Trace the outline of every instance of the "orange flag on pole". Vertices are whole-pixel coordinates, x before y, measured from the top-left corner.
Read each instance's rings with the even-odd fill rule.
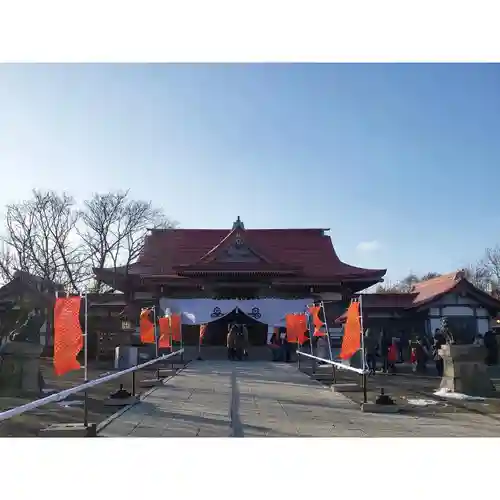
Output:
[[[182,330],[181,315],[179,314],[172,314],[171,319],[171,330],[172,340],[176,342],[181,342],[182,340]]]
[[[81,296],[76,297],[56,298],[54,310],[54,368],[56,375],[60,376],[70,371],[80,369],[81,365],[76,359],[83,346],[83,333],[80,324],[80,318]]]
[[[288,342],[293,343],[304,343],[304,334],[307,329],[307,320],[305,314],[287,314],[285,318],[287,334],[287,338]]]
[[[287,314],[285,317],[285,321],[287,338],[288,342],[294,343],[293,342],[298,342],[297,326],[296,315],[292,314]]]
[[[361,347],[361,333],[360,310],[360,305],[358,301],[350,303],[347,313],[347,319],[345,324],[342,344],[340,358],[345,360],[351,358]]]
[[[324,332],[320,329],[325,325],[323,321],[319,318],[319,313],[322,307],[318,306],[312,306],[308,308],[311,315],[313,319],[314,331],[313,336],[325,336],[325,332]]]
[[[159,340],[159,348],[166,348],[171,347],[171,336],[170,317],[160,317],[159,320],[159,329],[160,333]]]
[[[155,338],[154,325],[150,317],[151,313],[151,309],[142,309],[140,316],[140,336],[141,342],[145,344],[150,343],[155,344]]]

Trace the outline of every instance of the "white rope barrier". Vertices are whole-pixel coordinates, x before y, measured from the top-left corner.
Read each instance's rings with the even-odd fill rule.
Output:
[[[368,373],[367,371],[362,369],[363,368],[358,368],[347,365],[341,363],[326,359],[315,356],[301,351],[296,351],[297,355],[299,355],[316,360],[317,361],[327,364],[332,365],[340,369],[357,373],[361,375]]]
[[[84,391],[90,388],[101,384],[121,377],[129,373],[134,372],[143,368],[168,359],[183,353],[184,349],[183,348],[174,352],[118,372],[107,375],[77,386],[45,397],[0,413],[0,422],[48,404],[61,401],[76,393]]]

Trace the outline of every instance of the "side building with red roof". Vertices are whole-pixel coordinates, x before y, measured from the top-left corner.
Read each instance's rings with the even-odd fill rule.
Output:
[[[364,269],[344,263],[337,255],[327,229],[247,229],[238,216],[231,229],[152,229],[147,237],[143,251],[137,261],[126,268],[94,270],[97,279],[124,293],[128,301],[144,306],[179,301],[197,301],[198,312],[201,299],[223,300],[262,301],[266,299],[297,300],[309,298],[313,301],[324,300],[337,305],[328,322],[332,326],[352,295],[383,280],[386,269]],[[264,317],[255,312],[253,318],[243,318],[244,321],[254,322],[253,329],[249,328],[254,344],[265,344],[269,325],[264,324]],[[224,343],[227,330],[227,322],[236,320],[233,313],[224,315],[219,322],[218,334],[214,333],[218,325],[208,325],[214,335],[206,335],[207,341],[219,345]],[[196,320],[191,325],[187,319],[183,326],[184,339],[188,343],[197,343],[199,327]]]
[[[476,287],[466,279],[464,272],[458,271],[415,284],[409,293],[370,293],[362,294],[364,328],[371,328],[379,331],[384,330],[394,337],[408,338],[418,335],[433,335],[436,329],[440,328],[442,318],[446,317],[450,328],[455,335],[471,341],[478,334],[484,334],[493,327],[494,319],[500,311],[500,301],[496,298]],[[345,322],[345,312],[335,321],[339,324]]]

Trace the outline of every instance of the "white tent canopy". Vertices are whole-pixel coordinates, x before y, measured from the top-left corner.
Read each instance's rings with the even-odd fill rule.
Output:
[[[237,309],[248,316],[262,323],[272,326],[285,326],[285,316],[289,314],[306,312],[308,306],[313,303],[313,298],[293,299],[280,299],[274,298],[239,300],[235,299],[224,300],[208,299],[177,299],[161,298],[160,303],[161,309],[166,312],[181,314],[183,324],[199,325],[209,323],[222,318]]]

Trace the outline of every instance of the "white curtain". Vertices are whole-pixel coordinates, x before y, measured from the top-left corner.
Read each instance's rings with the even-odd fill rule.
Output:
[[[209,323],[220,319],[230,313],[239,305],[237,300],[194,299],[174,299],[162,298],[160,301],[160,307],[166,313],[169,311],[174,314],[182,314],[182,323],[196,325]]]
[[[195,325],[213,322],[227,315],[237,308],[243,313],[260,322],[274,327],[285,326],[285,318],[286,314],[295,313],[302,313],[306,311],[308,305],[312,304],[313,300],[309,298],[289,300],[285,299],[266,299],[244,300],[188,299],[174,299],[162,298],[160,301],[160,307],[166,313],[174,313],[182,315],[182,323]]]
[[[260,322],[277,327],[285,327],[285,318],[287,314],[299,313],[303,313],[307,311],[307,307],[313,303],[312,298],[298,299],[275,299],[272,298],[268,299],[244,300],[238,302],[238,308],[245,314],[255,319]]]

